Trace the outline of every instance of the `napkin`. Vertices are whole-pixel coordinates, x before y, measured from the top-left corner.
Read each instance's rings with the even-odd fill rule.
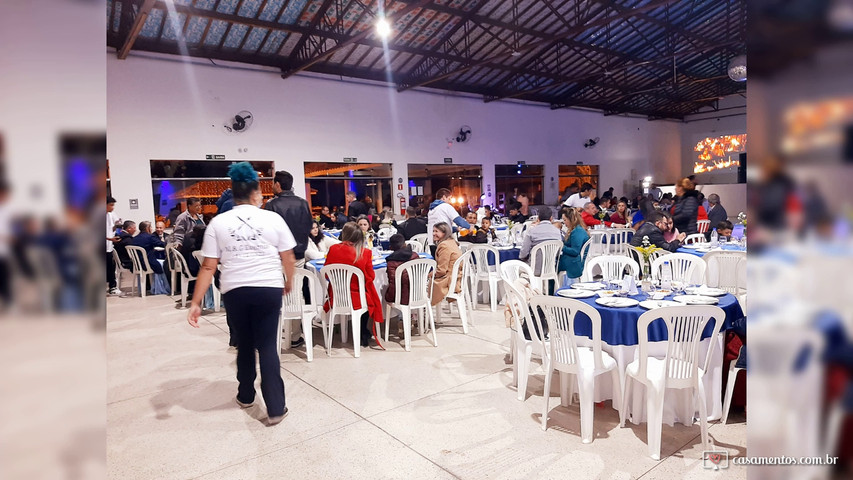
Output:
[[[635,280],[632,275],[627,274],[623,276],[622,285],[620,291],[628,294],[629,295],[637,295],[638,292]]]

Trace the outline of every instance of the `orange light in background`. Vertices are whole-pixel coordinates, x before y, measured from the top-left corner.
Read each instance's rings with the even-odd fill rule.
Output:
[[[694,152],[697,152],[697,160],[694,164],[693,173],[701,173],[740,166],[739,158],[735,155],[746,151],[746,134],[739,135],[731,135],[716,137],[708,137],[698,142],[694,148]]]
[[[843,129],[853,122],[853,97],[829,99],[811,103],[799,103],[787,109],[784,114],[785,132],[781,140],[781,150],[787,154],[802,154],[840,146],[844,139]]]

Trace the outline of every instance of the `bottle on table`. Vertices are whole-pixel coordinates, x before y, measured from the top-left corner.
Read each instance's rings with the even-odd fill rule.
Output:
[[[661,290],[671,290],[672,278],[672,272],[671,265],[669,261],[665,261],[662,267],[661,274]]]
[[[714,228],[710,236],[711,244],[712,247],[717,247],[719,244],[719,235],[716,228]]]

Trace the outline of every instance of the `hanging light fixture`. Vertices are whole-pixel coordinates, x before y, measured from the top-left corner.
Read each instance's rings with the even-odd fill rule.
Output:
[[[728,71],[728,75],[733,81],[740,82],[746,81],[747,77],[747,70],[746,55],[741,55],[736,57],[735,57],[729,62]]]

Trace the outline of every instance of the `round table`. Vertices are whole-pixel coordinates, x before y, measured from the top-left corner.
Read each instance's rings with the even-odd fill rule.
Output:
[[[384,299],[384,290],[388,284],[388,278],[385,272],[387,265],[384,259],[392,252],[385,251],[381,253],[381,258],[378,258],[373,261],[373,267],[375,274],[374,285],[380,297]],[[317,259],[306,262],[305,265],[319,275],[320,271],[325,264],[325,259]],[[429,253],[418,253],[420,258],[429,259],[434,259]]]
[[[731,251],[746,252],[746,247],[741,246],[736,243],[732,244],[721,244],[720,247],[709,250],[711,251]],[[677,253],[686,253],[701,257],[704,257],[705,254],[710,252],[708,251],[702,251],[691,248],[688,248],[684,246],[678,247]]]
[[[635,358],[638,348],[637,319],[648,310],[638,306],[623,308],[610,308],[595,303],[596,296],[577,299],[595,308],[601,316],[602,350],[610,354],[616,361],[620,376],[625,376],[625,369]],[[722,415],[722,367],[724,335],[718,335],[712,339],[713,323],[709,323],[702,336],[700,359],[704,360],[708,348],[713,348],[708,371],[703,377],[709,421],[719,419]],[[671,426],[676,422],[692,424],[692,419],[695,414],[692,398],[688,390],[667,390],[663,421]],[[627,407],[626,415],[634,424],[645,422],[645,387],[638,382],[633,382],[631,400]],[[663,320],[659,319],[649,324],[649,355],[664,356],[666,352],[667,327]],[[742,318],[744,314],[735,296],[727,294],[719,298],[719,306],[725,313],[726,317],[723,322],[722,331],[729,329],[733,321]],[[575,331],[578,336],[591,337],[591,324],[588,317],[581,313],[575,320]],[[595,384],[595,402],[613,398],[611,382],[602,381]],[[641,293],[631,297],[640,301],[647,298]],[[614,408],[618,408],[617,402],[614,398]]]

